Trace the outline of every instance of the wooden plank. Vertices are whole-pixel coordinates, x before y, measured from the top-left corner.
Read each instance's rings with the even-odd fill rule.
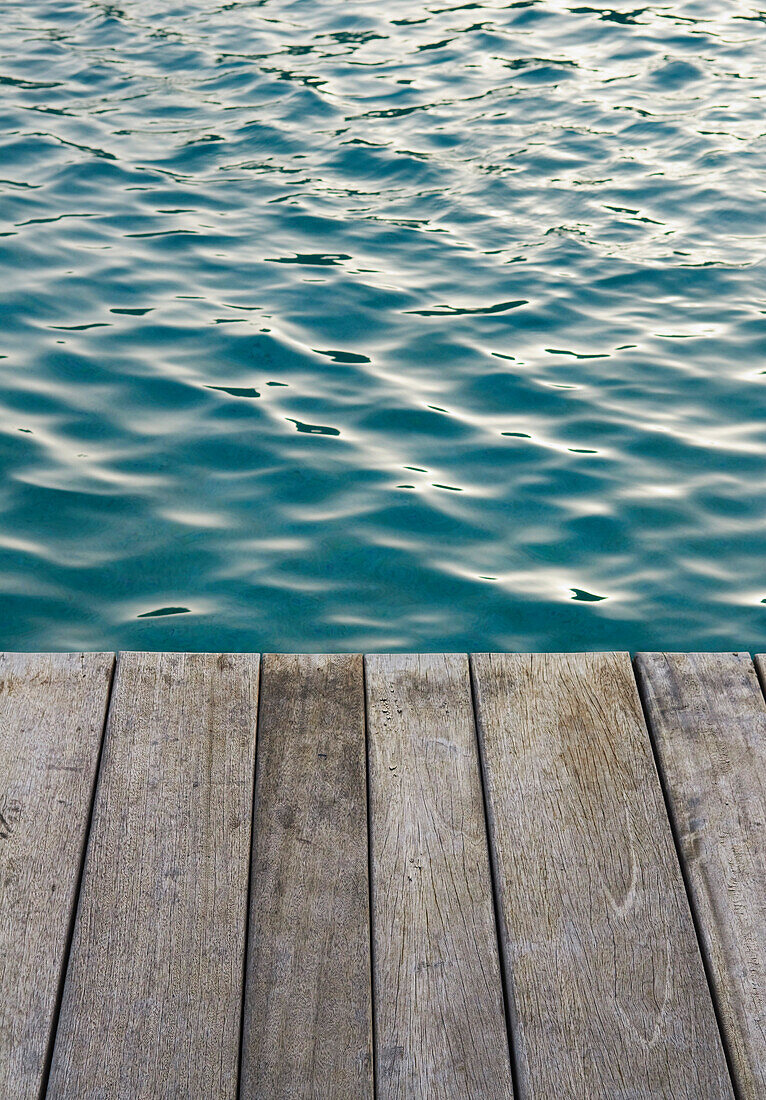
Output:
[[[750,656],[744,653],[660,654],[640,654],[636,659],[637,675],[653,735],[709,973],[715,993],[734,1078],[741,1100],[761,1100],[766,1094],[766,706]]]
[[[252,806],[258,667],[254,655],[128,653],[119,655],[77,917],[51,1071],[49,1095],[57,1100],[154,1100],[167,1097],[215,1097],[222,1100],[236,1096]]]
[[[0,1096],[36,1099],[42,1087],[79,882],[114,659],[113,654],[8,654],[0,655],[0,977]]]
[[[372,1095],[369,911],[363,672],[360,656],[267,655],[263,659],[249,935],[242,1064],[242,1100],[331,1096],[336,1100],[361,1100]]]
[[[478,721],[483,757],[520,1095],[540,1100],[559,1095],[569,1099],[708,1100],[732,1096],[731,1084],[629,658],[624,654],[511,655],[486,653],[473,658]]]
[[[369,747],[374,940],[377,1095],[380,1100],[470,1097],[476,1100],[513,1100],[513,1088],[493,904],[487,837],[467,656],[454,654],[366,657]]]

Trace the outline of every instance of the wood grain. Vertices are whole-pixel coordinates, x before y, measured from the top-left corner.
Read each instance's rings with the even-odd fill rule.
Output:
[[[77,892],[114,659],[112,654],[2,654],[0,662],[0,1096],[36,1100],[43,1081]]]
[[[751,659],[747,653],[696,654],[656,653],[637,655],[636,670],[658,756],[713,988],[740,1100],[762,1100],[766,1095],[766,706]]]
[[[254,763],[258,662],[253,655],[129,653],[119,655],[81,893],[54,1054],[48,1095],[54,1100],[156,1100],[163,1098],[199,1097],[234,1100],[236,1094]]]
[[[486,776],[489,815],[496,870],[520,1099],[615,1100],[711,1100],[732,1096],[730,1080],[629,658],[624,654],[515,655],[485,654],[473,658],[478,721]]]
[[[493,905],[486,827],[467,659],[465,655],[376,656],[366,657],[369,747],[376,1017],[377,1093],[379,1100],[449,1100],[460,1097],[513,1100],[513,1089]]]
[[[242,1100],[295,1100],[333,1096],[333,1100],[361,1100],[372,1097],[371,1017],[367,821],[363,676],[361,656],[267,655],[263,659],[251,890],[250,923],[243,1040]]]

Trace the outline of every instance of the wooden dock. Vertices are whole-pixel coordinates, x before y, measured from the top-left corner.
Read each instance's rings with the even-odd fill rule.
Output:
[[[759,679],[766,661],[741,654],[538,654],[327,656],[127,653],[0,656],[0,1092],[11,1100],[374,1100],[683,1100],[762,1100],[766,1095],[766,706]]]

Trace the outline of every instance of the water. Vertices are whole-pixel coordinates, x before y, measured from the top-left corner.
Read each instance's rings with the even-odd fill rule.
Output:
[[[0,480],[0,624],[4,648],[391,649],[766,648],[766,438],[766,14],[738,0],[637,6],[541,0],[447,5],[443,0],[202,2],[5,0],[0,45],[1,177]]]

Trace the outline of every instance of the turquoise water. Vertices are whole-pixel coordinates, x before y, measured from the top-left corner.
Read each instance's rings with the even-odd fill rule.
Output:
[[[524,0],[512,3],[252,1],[5,2],[1,52],[0,619],[4,648],[391,649],[766,648],[766,14],[737,0],[642,7]]]

